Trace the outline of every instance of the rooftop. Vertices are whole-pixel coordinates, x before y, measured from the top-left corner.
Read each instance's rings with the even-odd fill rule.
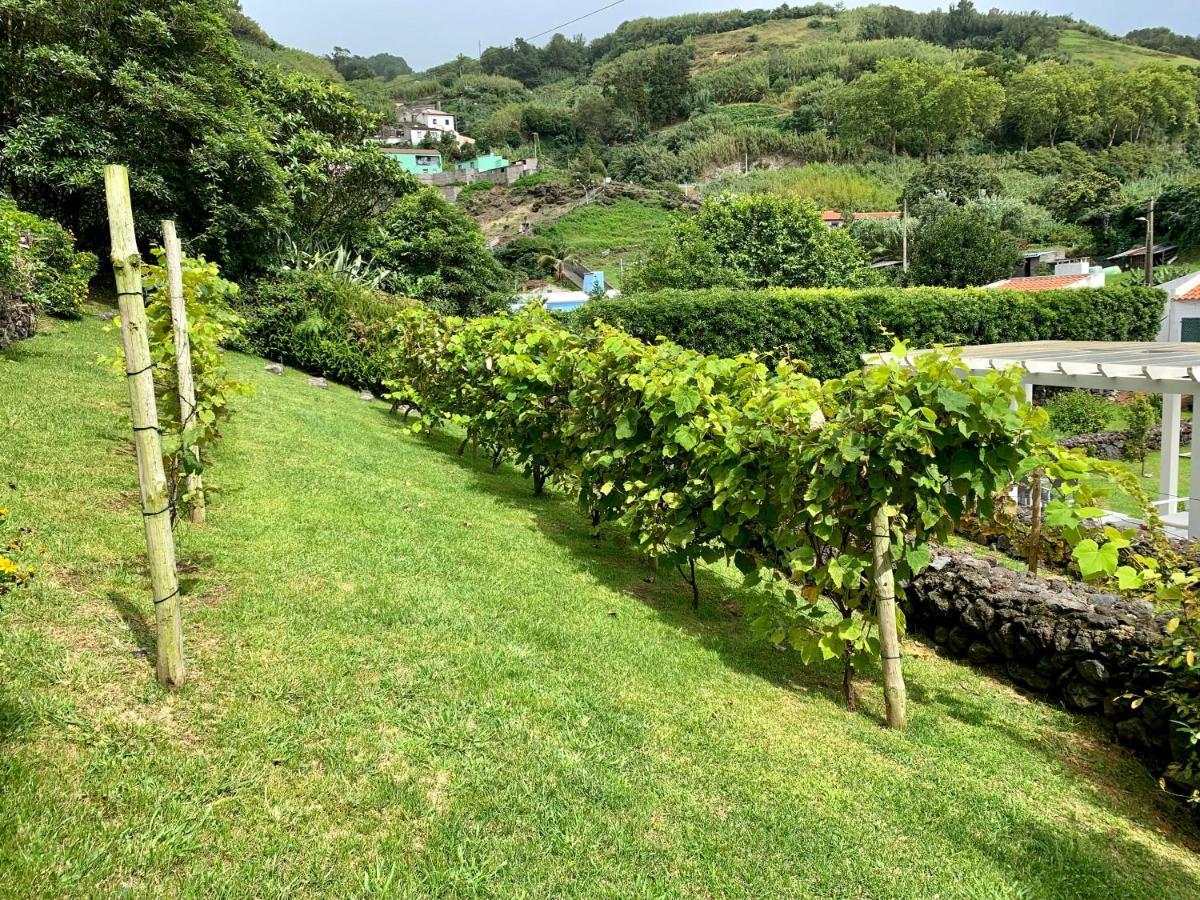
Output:
[[[1174,298],[1175,300],[1194,301],[1200,301],[1200,283],[1198,283],[1188,290],[1178,295]]]
[[[1057,275],[1020,277],[1007,279],[987,286],[994,289],[1024,292],[1035,292],[1068,288],[1082,282],[1086,282],[1089,277],[1086,273],[1082,275]]]

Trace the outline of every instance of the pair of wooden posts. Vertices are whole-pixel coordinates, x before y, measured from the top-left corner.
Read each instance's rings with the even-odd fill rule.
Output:
[[[156,669],[159,682],[172,688],[182,685],[186,676],[179,591],[172,526],[171,492],[164,467],[141,273],[142,262],[136,239],[127,171],[124,166],[105,166],[105,186],[130,406],[156,623],[157,647]],[[186,428],[195,413],[196,406],[182,273],[182,249],[172,221],[162,223],[180,402],[181,428]],[[192,521],[201,524],[205,518],[202,483],[199,474],[189,474],[186,489],[193,498]]]

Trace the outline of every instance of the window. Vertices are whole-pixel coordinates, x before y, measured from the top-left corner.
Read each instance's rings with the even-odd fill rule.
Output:
[[[1184,342],[1200,342],[1200,318],[1191,317],[1193,318],[1185,318],[1181,320],[1181,333],[1180,340]]]

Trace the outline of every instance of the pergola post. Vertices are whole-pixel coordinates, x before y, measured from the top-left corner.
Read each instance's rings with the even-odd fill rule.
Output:
[[[1200,438],[1197,434],[1197,424],[1195,420],[1196,411],[1200,409],[1200,394],[1192,394],[1193,423],[1191,435],[1191,459],[1188,498],[1188,539],[1193,540],[1200,539],[1200,503],[1189,498],[1200,497],[1200,465],[1196,464],[1200,456]],[[1177,404],[1181,399],[1181,395],[1174,395]],[[1178,431],[1176,431],[1176,440],[1178,440]]]
[[[1181,409],[1181,395],[1177,393],[1168,393],[1163,395],[1162,406],[1160,474],[1159,481],[1159,491],[1160,499],[1169,502],[1161,508],[1164,516],[1177,511],[1175,498],[1179,496],[1179,464]],[[1191,505],[1189,501],[1189,521]]]

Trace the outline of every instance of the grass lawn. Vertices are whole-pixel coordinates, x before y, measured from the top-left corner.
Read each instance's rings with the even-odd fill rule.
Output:
[[[215,489],[207,526],[179,528],[190,684],[168,695],[154,681],[150,607],[123,383],[92,361],[117,341],[90,316],[0,354],[0,502],[45,555],[33,585],[3,598],[0,618],[0,896],[42,896],[947,897],[1196,897],[1200,891],[1200,835],[1131,756],[1107,742],[1095,722],[1027,698],[1000,681],[907,644],[912,726],[903,734],[882,729],[877,671],[864,674],[865,711],[844,712],[834,669],[803,670],[795,658],[751,640],[737,613],[738,587],[719,572],[704,573],[704,608],[694,616],[680,582],[664,573],[654,585],[615,538],[594,542],[583,519],[565,498],[533,499],[524,479],[454,455],[454,438],[417,438],[347,388],[313,389],[299,372],[270,376],[259,359],[233,357],[234,372],[257,387],[230,423],[209,478]]]
[[[659,206],[628,199],[619,199],[607,204],[595,203],[580,207],[551,223],[534,227],[536,233],[560,244],[592,269],[605,271],[606,284],[611,287],[621,287],[622,264],[631,265],[641,257],[648,242],[668,224],[673,213]]]

